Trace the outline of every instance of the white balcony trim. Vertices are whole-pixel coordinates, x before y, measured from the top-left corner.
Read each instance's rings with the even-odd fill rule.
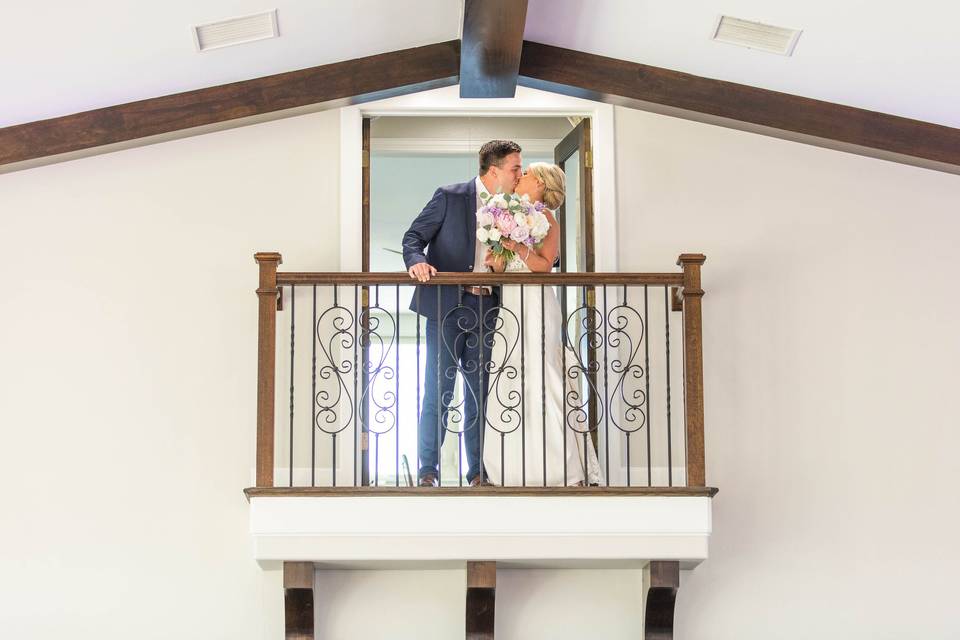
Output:
[[[652,559],[677,560],[690,569],[706,559],[711,526],[711,498],[696,496],[577,496],[573,497],[487,496],[357,496],[291,497],[269,496],[250,499],[250,527],[257,561],[299,560],[338,565],[409,562],[424,563],[486,559],[540,567],[573,562],[581,565],[640,562]]]

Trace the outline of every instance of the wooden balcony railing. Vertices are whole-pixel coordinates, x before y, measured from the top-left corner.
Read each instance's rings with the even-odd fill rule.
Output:
[[[524,486],[568,484],[578,466],[584,483],[608,487],[705,487],[704,420],[700,268],[706,258],[700,254],[682,254],[677,261],[682,271],[663,273],[436,274],[425,287],[450,287],[463,305],[463,286],[494,285],[513,306],[484,310],[482,296],[479,317],[493,318],[472,328],[491,349],[489,359],[478,364],[489,377],[487,397],[471,387],[462,362],[444,373],[457,379],[453,392],[442,399],[437,428],[445,438],[438,469],[441,486],[462,486],[465,481],[465,443],[474,427],[484,456],[498,470],[489,477],[494,484]],[[260,267],[256,487],[405,486],[415,483],[422,462],[418,457],[426,369],[426,320],[407,309],[410,299],[418,301],[423,292],[406,273],[325,273],[277,272],[282,259],[279,253],[256,253],[255,258]],[[558,391],[548,384],[546,344],[562,344],[562,410],[548,410],[548,398],[555,402]],[[479,402],[483,425],[465,423],[469,398]],[[562,473],[557,477],[557,456],[549,458],[551,483],[546,451],[563,442]],[[553,295],[561,308],[554,322],[544,313]],[[288,397],[277,403],[278,383]],[[678,396],[682,397],[680,413],[673,409]],[[471,327],[460,327],[466,340]]]

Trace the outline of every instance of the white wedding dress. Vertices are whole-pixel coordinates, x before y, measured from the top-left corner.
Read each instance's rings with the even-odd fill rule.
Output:
[[[563,486],[566,467],[566,485],[602,484],[602,475],[591,436],[586,433],[585,412],[575,407],[583,404],[584,393],[577,388],[583,375],[573,379],[563,374],[565,364],[568,371],[578,363],[572,350],[566,348],[566,362],[561,345],[562,313],[553,286],[523,285],[523,312],[521,317],[521,286],[509,285],[501,288],[501,302],[491,356],[490,387],[485,409],[486,421],[483,443],[484,467],[491,483],[506,486]],[[518,256],[507,265],[506,272],[531,272]],[[523,373],[521,377],[521,346],[523,353]],[[567,404],[565,408],[563,390],[567,391]],[[541,314],[541,289],[543,293]]]

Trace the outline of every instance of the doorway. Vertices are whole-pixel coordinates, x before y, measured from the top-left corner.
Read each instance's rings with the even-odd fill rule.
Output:
[[[362,125],[362,271],[381,272],[405,270],[399,243],[403,234],[438,186],[471,180],[478,175],[478,148],[489,139],[511,139],[521,145],[524,167],[533,162],[557,163],[567,174],[566,202],[555,212],[562,229],[560,264],[553,270],[563,272],[592,270],[594,266],[592,175],[589,117],[556,115],[547,117],[395,116],[364,118]],[[398,437],[382,437],[374,431],[363,438],[361,469],[364,484],[408,484],[417,461],[416,430],[417,411],[403,411],[398,418]],[[364,316],[384,327],[397,319],[396,348],[402,370],[424,372],[417,364],[426,360],[425,347],[417,338],[422,333],[415,314],[407,310],[413,290],[410,286],[387,292],[387,306],[381,305],[381,292],[363,292]],[[464,455],[462,438],[447,438],[441,453],[441,478],[457,478]],[[405,398],[417,397],[419,408],[424,389],[422,377],[418,380],[406,380],[401,391]],[[381,358],[380,345],[373,343],[363,350],[364,373]],[[360,384],[370,398],[376,398],[375,381],[368,376]],[[370,425],[369,416],[377,411],[375,404],[361,406],[361,423]],[[562,303],[574,307],[583,303],[585,293]],[[573,330],[579,336],[570,340],[572,348],[581,343],[579,335],[584,329],[579,326]],[[454,406],[463,392],[461,384],[456,385]]]

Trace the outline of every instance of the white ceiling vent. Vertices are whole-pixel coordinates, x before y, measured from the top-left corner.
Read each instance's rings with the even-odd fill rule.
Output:
[[[195,41],[198,51],[204,51],[276,37],[279,35],[277,23],[276,9],[268,12],[252,15],[239,17],[202,25],[198,25],[193,28]]]
[[[713,39],[717,41],[788,56],[792,54],[802,30],[791,29],[744,20],[728,16],[721,16],[714,31]]]

